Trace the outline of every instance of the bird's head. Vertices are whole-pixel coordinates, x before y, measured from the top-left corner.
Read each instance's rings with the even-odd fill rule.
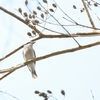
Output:
[[[32,45],[36,43],[33,41],[31,41],[26,44],[32,44]]]
[[[31,41],[26,44],[24,45],[29,46],[34,46],[32,45],[36,43],[33,41]]]

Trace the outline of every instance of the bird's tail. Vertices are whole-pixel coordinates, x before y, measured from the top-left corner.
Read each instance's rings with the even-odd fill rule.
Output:
[[[36,79],[38,77],[36,75],[32,74],[32,78]]]
[[[34,71],[33,73],[32,71],[32,78],[34,78],[34,79],[38,77],[35,70]]]
[[[32,64],[28,64],[28,68],[32,75],[32,76],[34,79],[38,77],[36,71],[35,72],[35,67],[34,63],[30,63]]]

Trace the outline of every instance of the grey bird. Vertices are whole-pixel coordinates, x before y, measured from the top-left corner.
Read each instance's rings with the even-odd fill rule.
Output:
[[[32,47],[35,42],[29,42],[28,44],[24,45],[23,56],[24,60],[27,61],[31,59],[35,59],[36,57],[36,55],[34,49]],[[27,64],[27,65],[31,73],[33,78],[37,78],[38,77],[36,72],[35,69],[35,63],[37,62],[33,62],[29,64]]]

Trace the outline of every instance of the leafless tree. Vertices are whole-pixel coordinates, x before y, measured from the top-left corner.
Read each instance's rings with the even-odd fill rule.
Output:
[[[46,38],[72,38],[77,45],[78,46],[67,49],[59,51],[51,52],[53,53],[48,54],[38,57],[34,60],[30,60],[26,62],[24,62],[7,69],[0,70],[0,74],[2,74],[2,77],[0,77],[0,81],[1,80],[16,70],[23,67],[27,64],[31,62],[42,60],[47,58],[50,57],[66,53],[73,52],[84,49],[98,45],[100,45],[100,41],[97,41],[93,43],[85,44],[87,45],[83,45],[75,38],[82,37],[90,37],[99,36],[100,34],[100,28],[96,27],[96,23],[94,22],[90,13],[90,11],[91,13],[93,8],[91,7],[97,7],[97,9],[100,5],[100,3],[99,3],[94,0],[89,0],[91,1],[85,0],[81,0],[83,7],[79,9],[81,13],[80,14],[84,12],[85,12],[91,25],[91,26],[81,24],[75,21],[73,17],[71,17],[66,13],[64,12],[66,11],[61,8],[60,9],[60,5],[58,5],[56,1],[53,0],[52,6],[53,7],[49,8],[49,2],[47,0],[43,0],[41,3],[39,0],[36,0],[38,4],[36,8],[37,8],[37,10],[31,9],[29,8],[28,3],[31,1],[25,0],[25,4],[29,12],[23,12],[22,8],[21,7],[17,9],[18,13],[19,13],[24,17],[22,18],[20,17],[6,9],[0,6],[0,10],[15,18],[19,21],[20,21],[26,25],[33,30],[31,31],[33,32],[27,32],[27,35],[30,37],[32,37],[31,41],[35,41]],[[90,29],[92,30],[89,32],[83,32],[71,33],[67,30],[67,26],[78,26]],[[64,25],[56,18],[54,14],[56,14],[56,10],[59,10],[66,16],[62,18],[72,24],[70,25]],[[8,54],[0,58],[0,62],[8,57],[9,57],[16,52],[22,48],[27,43],[25,43]],[[47,27],[47,24],[58,26],[64,30],[65,32],[65,33],[50,29],[51,28]],[[52,19],[55,20],[56,23],[50,22],[50,18],[54,18]],[[77,10],[77,7],[74,3],[73,5],[73,9],[76,10]],[[99,22],[100,20],[100,19],[94,12],[94,14],[98,20]],[[53,33],[51,34],[45,34],[44,31],[45,30],[50,33]],[[40,16],[37,15],[38,12],[40,12]],[[44,7],[44,3],[46,6],[48,7]],[[42,30],[38,29],[41,28]]]

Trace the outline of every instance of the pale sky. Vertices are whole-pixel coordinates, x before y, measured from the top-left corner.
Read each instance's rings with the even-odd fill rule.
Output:
[[[66,93],[66,97],[65,100],[92,100],[92,96],[90,90],[92,90],[95,98],[95,100],[99,100],[100,98],[100,77],[99,79],[100,73],[100,66],[99,55],[100,47],[99,45],[94,47],[78,51],[71,53],[64,54],[57,56],[51,57],[37,62],[36,65],[36,71],[38,75],[38,79],[32,79],[31,74],[26,66],[20,69],[19,69],[2,80],[0,82],[0,90],[8,93],[16,97],[20,100],[29,100],[38,99],[42,100],[44,99],[33,93],[36,89],[42,92],[46,92],[46,90],[50,90],[55,94],[53,95],[59,99],[59,100],[63,100],[63,96],[60,93],[61,89],[64,89]],[[26,33],[32,30],[19,21],[1,11],[0,12],[0,31],[1,29],[0,44],[1,48],[0,49],[0,58],[2,57],[11,51],[30,40],[31,38],[28,37]],[[36,42],[33,47],[35,49],[37,57],[56,51],[60,50],[67,49],[77,46],[77,44],[71,39],[66,39],[43,39],[36,41]],[[65,1],[60,0],[56,0],[56,1],[62,9],[66,9],[64,11],[70,16],[80,23],[87,25],[90,25],[85,13],[80,13],[79,9],[82,8],[81,0],[69,0],[71,1],[63,0]],[[16,65],[22,62],[24,62],[22,54],[22,49],[17,52],[11,56],[4,60],[0,62],[0,69],[3,69],[11,67]],[[22,7],[23,11],[27,10],[24,4],[24,0],[0,0],[0,5],[8,10],[13,12],[21,17],[21,16],[15,9]],[[94,42],[100,40],[100,37],[93,37],[95,38],[89,37],[86,37],[82,38],[76,38],[80,44],[85,44]],[[68,27],[67,30],[74,33],[77,32],[89,31],[91,30],[80,27]],[[64,24],[67,24],[68,22],[61,18],[64,16],[58,9],[55,15],[58,20]],[[0,92],[0,100],[14,100],[16,99],[12,97]],[[48,25],[49,28],[66,33],[65,31],[58,27],[52,26],[53,25]],[[31,8],[35,9],[35,8],[37,4],[36,0],[31,0],[30,4],[29,4]],[[100,27],[100,21],[96,20],[95,16],[91,16],[93,17],[95,22],[96,22],[97,27]],[[75,10],[72,8],[73,4],[78,6],[78,10]],[[94,9],[97,14],[99,8]],[[54,1],[50,0],[50,4]],[[51,23],[55,20],[51,19]],[[44,31],[45,34],[48,31]]]

